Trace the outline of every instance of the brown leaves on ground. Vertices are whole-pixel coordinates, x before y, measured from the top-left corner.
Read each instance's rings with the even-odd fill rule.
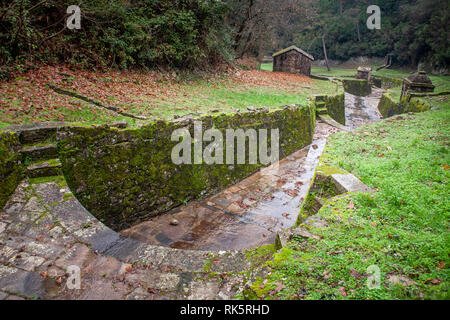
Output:
[[[436,285],[442,282],[442,280],[438,278],[434,279],[430,279],[425,281],[426,284],[429,284]]]
[[[247,86],[261,86],[275,89],[280,88],[294,90],[300,88],[298,87],[305,88],[311,83],[311,79],[307,76],[277,72],[272,72],[253,70],[248,71],[240,71],[236,72],[233,76],[233,80],[240,83],[244,84]]]
[[[350,209],[354,209],[355,206],[353,200],[350,200],[348,207]]]
[[[361,276],[358,271],[352,268],[351,270],[350,268],[350,275],[356,279],[359,279]]]
[[[3,122],[18,123],[25,120],[44,121],[48,120],[75,121],[67,118],[68,114],[75,118],[78,111],[88,108],[90,113],[101,115],[102,110],[94,108],[75,98],[55,93],[48,85],[50,84],[76,92],[99,101],[105,105],[113,105],[124,111],[136,114],[150,116],[155,107],[171,110],[184,110],[194,97],[207,98],[207,93],[200,90],[198,86],[179,81],[178,75],[174,72],[164,72],[112,71],[106,72],[79,70],[72,70],[64,66],[44,66],[23,74],[14,74],[9,82],[0,82],[0,118]],[[208,77],[208,81],[212,88],[221,86],[233,90],[238,90],[256,87],[262,87],[280,89],[286,93],[296,93],[307,88],[311,80],[305,76],[273,72],[266,72],[253,70],[249,71],[240,70]],[[221,101],[225,106],[227,101]],[[94,121],[97,115],[93,116]]]
[[[291,197],[297,197],[298,195],[298,191],[294,189],[285,189],[282,191]]]
[[[346,288],[345,287],[341,287],[337,290],[339,290],[339,292],[341,295],[342,296],[346,297],[348,295],[346,291]]]

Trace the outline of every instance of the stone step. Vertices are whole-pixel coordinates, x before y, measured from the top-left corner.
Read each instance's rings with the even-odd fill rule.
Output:
[[[45,143],[47,144],[38,145],[34,145],[24,146],[21,151],[22,155],[23,155],[23,159],[30,159],[31,161],[46,160],[56,158],[58,155],[56,144],[52,143]]]
[[[56,133],[59,128],[65,125],[63,122],[42,122],[44,123],[29,124],[16,126],[12,129],[17,132],[18,132],[21,144],[32,144],[37,142],[54,141],[56,138]]]
[[[321,115],[326,115],[328,114],[328,110],[325,108],[320,108],[316,109],[316,114]]]
[[[314,95],[314,98],[316,103],[319,102],[325,102],[327,98],[327,96],[325,95]]]
[[[317,108],[324,107],[326,107],[326,102],[324,101],[316,101],[315,104]]]
[[[61,163],[59,159],[49,159],[51,160],[40,161],[33,163],[27,167],[27,173],[28,177],[32,178],[41,177],[53,176],[62,175],[62,172],[61,167],[62,167]]]

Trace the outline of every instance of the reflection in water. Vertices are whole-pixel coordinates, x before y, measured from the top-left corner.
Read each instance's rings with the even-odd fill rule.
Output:
[[[250,248],[274,242],[277,230],[291,226],[295,223],[301,205],[305,197],[319,159],[325,147],[327,136],[340,130],[318,120],[312,144],[308,147],[294,153],[279,162],[278,170],[268,167],[220,193],[206,199],[193,201],[168,213],[154,218],[122,231],[122,235],[134,238],[148,243],[176,248],[203,250],[226,250]],[[373,89],[373,93],[367,97],[357,97],[346,93],[346,121],[348,127],[355,128],[364,124],[379,120],[382,116],[378,113],[377,106],[383,92],[379,89]]]

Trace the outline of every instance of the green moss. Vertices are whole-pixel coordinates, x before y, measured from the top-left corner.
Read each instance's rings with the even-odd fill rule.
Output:
[[[193,138],[193,123],[154,121],[143,127],[120,130],[104,126],[86,127],[69,127],[61,129],[58,150],[65,177],[72,190],[76,190],[76,196],[87,209],[114,229],[119,230],[146,216],[162,213],[189,200],[210,194],[233,184],[255,172],[260,168],[262,164],[222,165],[208,165],[204,164],[180,165],[173,164],[171,158],[172,148],[178,143],[170,140],[172,132],[176,129],[188,126]],[[221,131],[225,142],[225,130],[229,128],[236,129],[279,129],[280,139],[280,158],[284,157],[311,143],[314,129],[315,114],[313,104],[300,106],[274,110],[267,112],[254,112],[206,115],[202,117],[203,132],[210,128],[216,128]],[[224,145],[224,164],[226,155],[226,145]],[[203,150],[208,143],[204,141]],[[268,136],[271,145],[270,132]]]
[[[378,108],[383,117],[386,118],[399,114],[409,112],[422,112],[427,111],[431,109],[431,105],[426,99],[422,98],[413,98],[405,97],[400,100],[401,88],[388,89],[383,95],[379,103]]]
[[[38,184],[50,182],[54,182],[57,183],[60,188],[67,186],[67,185],[63,176],[49,176],[47,177],[41,177],[31,178],[29,179],[31,184]]]
[[[373,84],[376,86],[380,88],[386,89],[390,89],[396,87],[401,87],[403,83],[403,80],[399,78],[396,78],[379,75],[373,75],[371,76]]]
[[[316,172],[322,175],[326,175],[329,176],[335,174],[344,174],[349,173],[344,170],[334,167],[326,165],[321,165],[316,168]]]
[[[1,129],[0,134],[0,208],[4,208],[3,207],[20,182],[23,178],[24,170],[20,152],[20,144],[18,135],[16,133]]]
[[[358,96],[367,96],[371,94],[371,87],[370,83],[366,80],[356,79],[345,79],[344,81],[343,79],[344,88],[345,92]]]

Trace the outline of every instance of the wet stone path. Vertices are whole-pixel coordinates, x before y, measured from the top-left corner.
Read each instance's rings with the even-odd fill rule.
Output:
[[[247,249],[274,242],[278,230],[292,226],[296,221],[300,206],[306,195],[316,165],[324,147],[327,136],[339,130],[318,120],[312,145],[294,153],[279,162],[278,168],[271,166],[256,173],[244,180],[205,200],[195,201],[174,210],[170,213],[155,217],[121,232],[122,235],[153,244],[185,249],[208,250],[218,250]],[[171,224],[175,218],[176,225]]]
[[[274,243],[277,231],[293,226],[296,221],[301,205],[307,193],[314,171],[329,135],[340,130],[318,120],[316,126],[312,144],[307,147],[292,154],[279,162],[278,168],[270,167],[263,169],[244,180],[205,200],[193,201],[166,214],[158,216],[122,231],[121,235],[155,245],[166,246],[183,249],[206,250],[236,250],[252,248],[266,244]],[[347,126],[352,129],[367,123],[378,121],[381,117],[376,108],[384,90],[374,88],[372,94],[367,97],[357,97],[346,93],[346,118]]]
[[[349,94],[345,94],[346,118],[346,125],[353,129],[372,122],[379,121],[382,117],[378,110],[378,104],[380,100],[382,95],[386,91],[383,89],[372,87],[372,92],[369,96],[365,97],[360,97]]]

